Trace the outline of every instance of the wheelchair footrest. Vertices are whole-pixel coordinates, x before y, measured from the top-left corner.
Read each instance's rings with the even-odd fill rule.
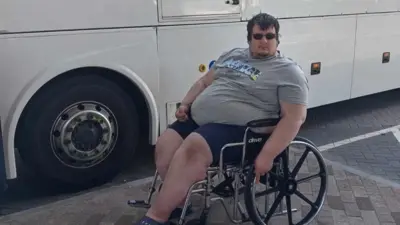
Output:
[[[151,205],[148,203],[147,203],[143,200],[128,200],[127,204],[132,207],[139,208],[150,208]]]

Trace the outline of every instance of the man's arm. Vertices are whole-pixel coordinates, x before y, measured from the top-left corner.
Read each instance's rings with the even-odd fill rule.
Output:
[[[214,64],[214,66],[203,76],[191,87],[186,95],[183,99],[181,103],[183,105],[190,106],[199,94],[210,85],[214,81],[215,77],[215,65],[222,62],[225,58],[227,56],[233,51],[236,49],[231,50],[223,53],[217,60]]]
[[[306,118],[307,112],[307,106],[300,104],[296,104],[281,102],[281,119],[272,133],[270,137],[263,147],[262,153],[273,159],[277,157],[290,143],[294,139],[298,133],[300,129]]]
[[[306,121],[307,111],[308,95],[309,89],[307,80],[300,68],[296,66],[293,66],[285,73],[285,81],[278,87],[278,95],[281,111],[281,119],[272,133],[270,137],[263,147],[262,152],[267,157],[275,158],[284,150],[297,135],[302,125]]]
[[[189,106],[189,105],[193,103],[197,96],[213,82],[215,75],[214,70],[212,69],[210,69],[207,73],[194,83],[186,95],[183,99],[181,103],[183,105]]]

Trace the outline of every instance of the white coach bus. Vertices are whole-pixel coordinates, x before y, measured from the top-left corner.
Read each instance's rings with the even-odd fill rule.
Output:
[[[246,21],[258,12],[267,12],[279,18],[281,26],[281,44],[279,49],[299,63],[309,77],[311,91],[310,108],[350,99],[400,87],[400,43],[400,29],[396,29],[400,21],[399,0],[214,0],[69,0],[1,0],[0,8],[0,112],[4,154],[4,165],[0,161],[0,171],[7,180],[17,178],[16,153],[20,155],[23,163],[31,170],[62,183],[87,186],[108,181],[120,171],[122,165],[134,163],[141,156],[140,139],[154,146],[158,135],[173,119],[176,106],[193,83],[208,70],[209,64],[223,52],[234,47],[247,47],[246,34]]]

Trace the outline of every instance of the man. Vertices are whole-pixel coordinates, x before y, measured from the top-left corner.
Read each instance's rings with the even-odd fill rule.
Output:
[[[290,59],[283,56],[277,49],[279,42],[279,31],[280,27],[278,21],[270,15],[263,13],[255,16],[248,23],[247,27],[249,48],[243,49],[236,48],[220,56],[210,71],[196,82],[187,93],[176,113],[177,121],[161,134],[156,145],[156,166],[164,183],[156,200],[147,213],[137,224],[148,225],[166,224],[169,219],[179,216],[189,187],[196,182],[205,178],[207,169],[212,163],[218,161],[221,148],[227,143],[242,141],[247,122],[257,119],[274,118],[281,117],[280,123],[274,128],[271,135],[255,161],[255,169],[258,177],[263,175],[271,169],[274,158],[285,149],[297,134],[306,117],[308,97],[308,87],[306,78],[298,65]],[[226,160],[239,160],[241,156],[241,148],[236,149],[228,149],[226,153]]]

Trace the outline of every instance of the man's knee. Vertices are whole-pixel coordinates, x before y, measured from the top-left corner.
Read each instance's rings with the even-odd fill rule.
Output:
[[[192,174],[200,179],[203,179],[208,167],[209,167],[212,162],[212,155],[209,147],[205,139],[199,134],[194,132],[189,135],[183,142],[175,154],[171,163],[176,163],[183,162],[188,167],[184,169],[192,170],[190,171],[196,174]]]
[[[167,169],[170,162],[175,153],[183,141],[183,140],[179,134],[175,131],[171,129],[167,129],[160,135],[157,141],[155,148],[155,159],[157,168],[162,169]]]

